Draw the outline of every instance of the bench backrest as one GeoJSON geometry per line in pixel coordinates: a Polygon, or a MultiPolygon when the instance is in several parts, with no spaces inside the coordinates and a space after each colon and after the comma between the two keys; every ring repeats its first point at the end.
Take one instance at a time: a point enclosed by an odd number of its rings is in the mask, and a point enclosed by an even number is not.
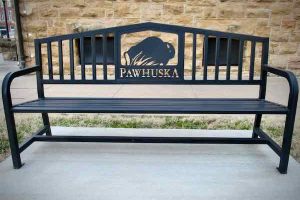
{"type": "Polygon", "coordinates": [[[268,38],[254,36],[178,26],[153,23],[143,23],[141,24],[129,25],[71,34],[44,38],[35,40],[35,46],[36,64],[43,67],[40,78],[40,84],[118,84],[122,83],[131,84],[228,84],[256,84],[260,85],[263,80],[262,66],[268,62],[268,50],[269,42],[268,38]]]}

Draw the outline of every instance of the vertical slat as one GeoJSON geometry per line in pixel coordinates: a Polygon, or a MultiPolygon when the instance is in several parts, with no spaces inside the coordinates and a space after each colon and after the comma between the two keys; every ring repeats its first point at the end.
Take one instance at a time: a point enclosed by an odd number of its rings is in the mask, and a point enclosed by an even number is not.
{"type": "Polygon", "coordinates": [[[84,37],[80,37],[80,47],[81,63],[81,76],[82,80],[85,80],[85,62],[84,47],[84,37]]]}
{"type": "Polygon", "coordinates": [[[95,44],[96,40],[95,42],[95,36],[94,34],[91,38],[91,43],[92,59],[92,70],[93,80],[94,80],[98,79],[95,77],[97,77],[96,68],[96,54],[95,50],[96,52],[95,44]]]}
{"type": "Polygon", "coordinates": [[[244,41],[242,40],[240,40],[239,45],[239,56],[238,71],[238,80],[242,80],[242,76],[243,62],[244,45],[244,41]]]}
{"type": "Polygon", "coordinates": [[[48,69],[49,79],[52,80],[53,80],[53,70],[52,57],[52,53],[51,42],[49,42],[47,43],[47,47],[48,63],[48,69]]]}
{"type": "Polygon", "coordinates": [[[230,38],[228,38],[227,45],[227,57],[226,55],[227,59],[226,57],[227,61],[226,74],[226,80],[230,80],[231,63],[231,49],[232,39],[230,38]]]}
{"type": "Polygon", "coordinates": [[[75,77],[74,72],[74,52],[73,43],[73,39],[70,39],[69,42],[70,60],[70,70],[71,80],[74,80],[75,79],[74,75],[75,77]]]}
{"type": "Polygon", "coordinates": [[[250,63],[249,78],[251,80],[253,80],[254,73],[255,57],[255,51],[256,43],[257,42],[253,41],[251,43],[251,52],[250,63]]]}
{"type": "Polygon", "coordinates": [[[179,34],[178,32],[178,66],[181,66],[178,69],[179,77],[182,79],[184,79],[184,61],[185,45],[185,34],[184,32],[180,32],[179,34]]]}
{"type": "Polygon", "coordinates": [[[195,80],[196,74],[196,55],[197,39],[197,34],[193,34],[193,50],[192,65],[192,80],[195,80]]]}
{"type": "Polygon", "coordinates": [[[58,43],[59,63],[59,68],[60,80],[63,80],[64,79],[64,75],[63,62],[63,57],[62,44],[62,40],[59,40],[58,43]]]}
{"type": "Polygon", "coordinates": [[[268,64],[269,48],[269,39],[266,39],[262,44],[262,51],[261,64],[260,81],[261,79],[260,89],[259,98],[261,99],[265,99],[266,93],[267,75],[267,71],[266,71],[264,66],[267,64],[268,64]]]}
{"type": "Polygon", "coordinates": [[[219,63],[220,55],[219,57],[220,49],[220,38],[218,37],[216,37],[216,44],[215,59],[215,80],[219,80],[219,63]]]}
{"type": "Polygon", "coordinates": [[[40,98],[44,98],[44,88],[42,80],[43,78],[42,61],[41,44],[39,40],[35,40],[34,42],[35,46],[35,61],[37,66],[39,66],[39,69],[37,73],[36,72],[37,83],[37,87],[38,97],[40,98]]]}
{"type": "Polygon", "coordinates": [[[119,76],[120,61],[121,57],[121,53],[120,50],[121,52],[120,43],[120,34],[117,32],[115,32],[114,35],[114,55],[115,71],[115,80],[117,80],[119,76]]]}
{"type": "Polygon", "coordinates": [[[103,35],[103,79],[106,80],[107,80],[107,35],[105,32],[103,35]]]}
{"type": "Polygon", "coordinates": [[[207,80],[207,68],[208,52],[208,36],[209,35],[205,34],[204,41],[203,57],[203,67],[204,67],[203,71],[204,69],[203,74],[203,80],[207,80]]]}

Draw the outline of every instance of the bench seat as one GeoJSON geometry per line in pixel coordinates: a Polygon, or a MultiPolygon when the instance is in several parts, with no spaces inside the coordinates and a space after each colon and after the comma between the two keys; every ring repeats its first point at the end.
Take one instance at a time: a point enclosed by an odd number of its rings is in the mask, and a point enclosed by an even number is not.
{"type": "Polygon", "coordinates": [[[28,112],[37,113],[41,112],[54,113],[180,113],[209,114],[284,114],[288,112],[287,107],[275,103],[260,99],[220,99],[178,98],[120,98],[44,98],[23,103],[13,106],[13,112],[28,112]]]}

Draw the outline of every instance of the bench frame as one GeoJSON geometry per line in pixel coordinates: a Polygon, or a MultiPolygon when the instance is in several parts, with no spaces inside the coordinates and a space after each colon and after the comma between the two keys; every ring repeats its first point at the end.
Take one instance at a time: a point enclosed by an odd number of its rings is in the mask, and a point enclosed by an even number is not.
{"type": "MultiPolygon", "coordinates": [[[[280,173],[285,174],[287,170],[294,126],[298,96],[298,85],[296,76],[291,72],[275,68],[268,66],[268,57],[269,39],[261,37],[200,29],[170,25],[166,25],[153,23],[144,23],[142,24],[123,26],[79,33],[45,38],[35,40],[35,52],[36,66],[7,74],[3,81],[2,90],[2,94],[7,127],[12,157],[13,165],[15,169],[19,169],[22,165],[20,154],[35,141],[64,142],[114,142],[149,143],[189,143],[198,144],[202,143],[211,144],[266,144],[280,157],[280,161],[278,169],[280,173]],[[282,146],[280,146],[267,135],[261,128],[262,114],[255,114],[255,119],[253,129],[253,134],[251,138],[227,138],[205,137],[150,137],[108,136],[58,136],[52,135],[49,120],[48,113],[41,113],[43,121],[44,127],[38,131],[30,138],[20,145],[18,143],[11,93],[10,87],[13,80],[18,77],[32,73],[36,73],[38,99],[44,99],[44,84],[151,84],[189,84],[252,85],[259,85],[259,99],[265,99],[266,95],[267,77],[268,72],[283,77],[288,81],[290,89],[288,101],[286,118],[282,146]],[[104,61],[103,59],[104,80],[96,80],[93,74],[93,80],[86,80],[85,75],[84,54],[81,50],[82,67],[83,71],[81,80],[75,80],[74,75],[74,62],[73,41],[76,37],[80,39],[80,47],[83,51],[83,37],[91,37],[92,42],[93,56],[92,70],[96,73],[95,48],[95,34],[103,34],[103,47],[105,47],[107,37],[109,33],[114,33],[115,39],[115,64],[116,70],[121,64],[120,35],[126,33],[131,33],[150,30],[170,33],[174,33],[178,35],[178,65],[184,65],[184,33],[193,33],[193,47],[192,80],[164,80],[160,81],[144,80],[119,80],[117,76],[115,80],[108,80],[107,75],[106,56],[106,48],[104,48],[104,61]],[[251,60],[249,80],[242,80],[241,76],[242,64],[242,60],[240,59],[238,80],[230,80],[230,61],[228,61],[227,66],[226,80],[219,80],[217,73],[219,72],[218,59],[216,55],[216,74],[215,80],[208,80],[207,75],[207,54],[204,50],[204,76],[203,80],[196,80],[196,34],[204,34],[204,49],[206,49],[209,35],[217,38],[216,53],[218,55],[221,37],[228,38],[228,52],[230,52],[230,47],[232,39],[239,39],[241,44],[245,41],[251,41],[251,60]],[[59,79],[53,79],[52,62],[48,62],[49,68],[49,79],[45,80],[43,76],[41,49],[41,44],[47,44],[48,52],[48,58],[52,60],[51,47],[51,42],[58,42],[60,77],[59,79]],[[63,76],[62,45],[62,40],[70,40],[70,50],[71,80],[65,80],[63,76]],[[261,74],[259,80],[254,80],[254,54],[256,42],[262,42],[261,74]]],[[[227,59],[230,60],[230,53],[227,53],[227,59]]]]}

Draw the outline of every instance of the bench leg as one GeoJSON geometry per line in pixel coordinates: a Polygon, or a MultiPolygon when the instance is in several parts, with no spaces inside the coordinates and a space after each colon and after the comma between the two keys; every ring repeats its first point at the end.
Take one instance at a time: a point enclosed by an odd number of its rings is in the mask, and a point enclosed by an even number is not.
{"type": "Polygon", "coordinates": [[[6,120],[8,135],[10,146],[12,159],[14,168],[17,169],[21,168],[22,164],[20,154],[18,141],[16,128],[15,123],[14,115],[13,113],[9,111],[10,112],[5,112],[6,120]]]}
{"type": "Polygon", "coordinates": [[[294,114],[291,113],[286,116],[285,126],[284,131],[282,145],[282,153],[280,157],[280,161],[278,169],[279,172],[286,175],[288,166],[290,150],[292,141],[292,137],[294,126],[295,117],[294,114]]]}
{"type": "Polygon", "coordinates": [[[254,126],[252,134],[252,138],[258,138],[258,134],[256,132],[255,134],[255,129],[259,129],[261,125],[262,115],[263,114],[257,114],[255,115],[254,126]]]}
{"type": "Polygon", "coordinates": [[[42,117],[44,126],[48,127],[47,132],[46,130],[46,135],[49,136],[51,136],[52,135],[51,131],[49,118],[48,113],[42,113],[42,117]]]}

